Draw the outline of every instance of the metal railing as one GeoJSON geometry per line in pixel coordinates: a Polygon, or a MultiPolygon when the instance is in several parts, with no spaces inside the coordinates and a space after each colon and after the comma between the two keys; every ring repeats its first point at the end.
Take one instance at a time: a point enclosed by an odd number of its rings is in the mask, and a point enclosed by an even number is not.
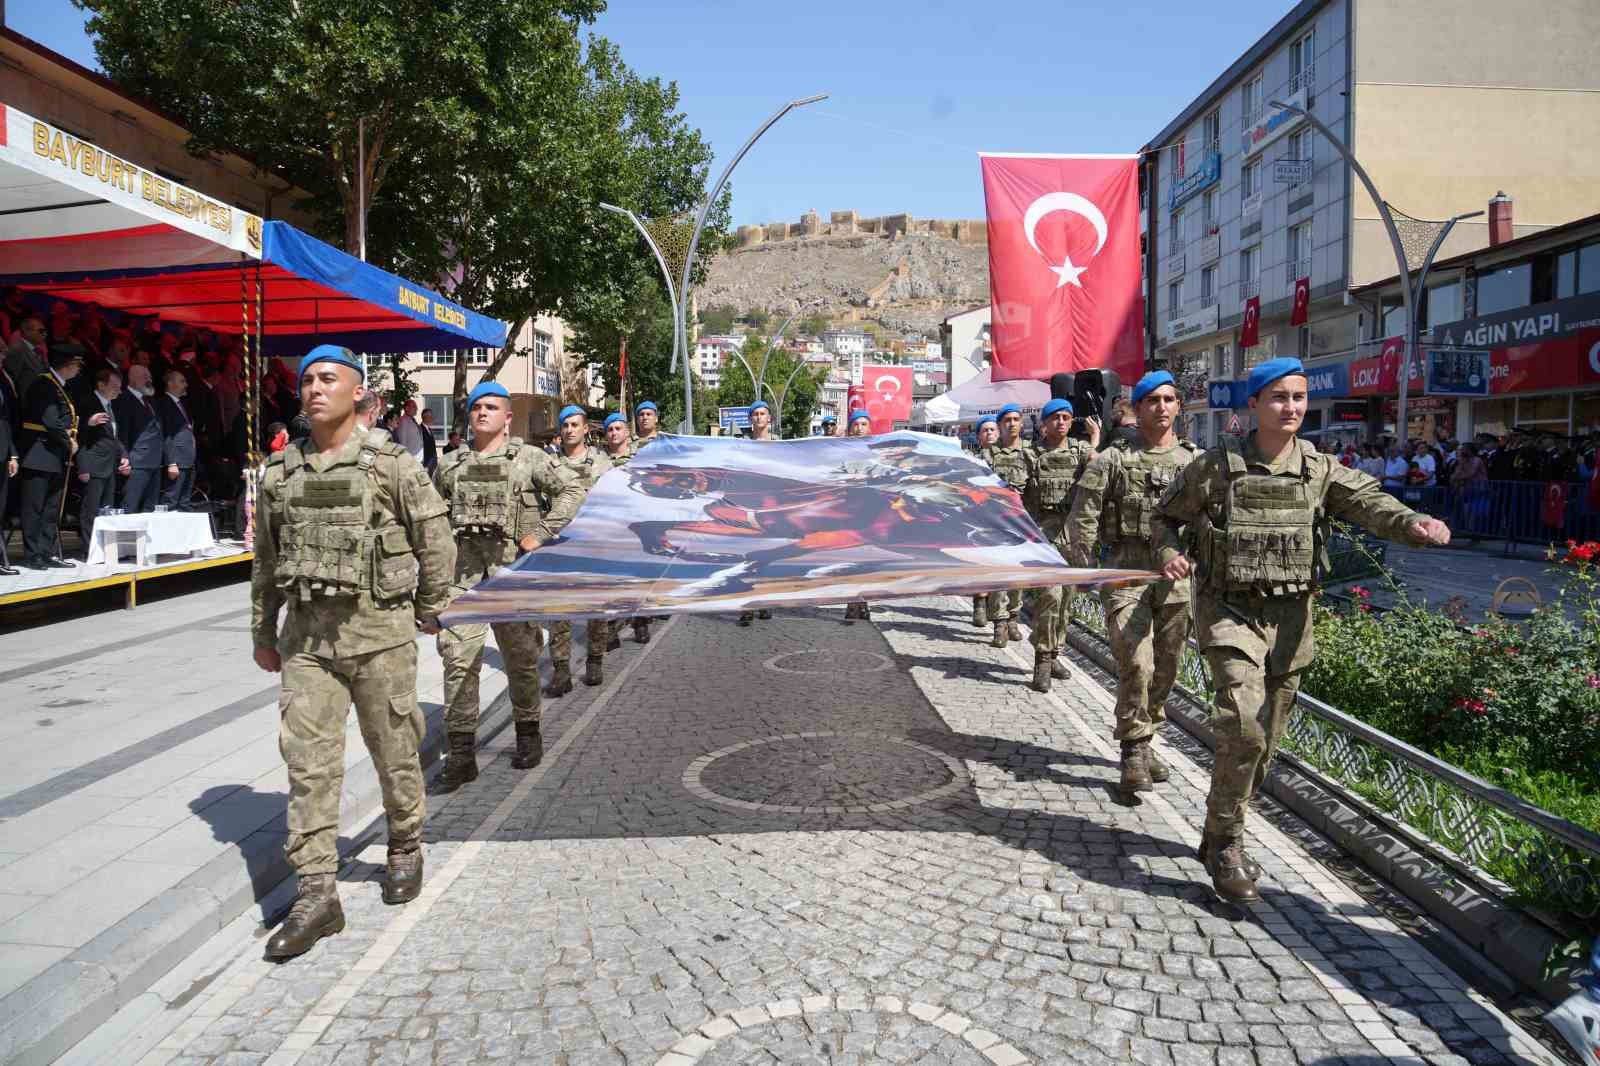
{"type": "Polygon", "coordinates": [[[1299,71],[1291,75],[1286,91],[1291,95],[1299,91],[1303,88],[1309,96],[1313,90],[1314,80],[1314,65],[1308,64],[1299,71]]]}
{"type": "Polygon", "coordinates": [[[1286,279],[1291,287],[1302,277],[1310,277],[1312,266],[1312,258],[1308,256],[1286,262],[1286,279]]]}
{"type": "Polygon", "coordinates": [[[1246,300],[1252,297],[1258,296],[1260,292],[1260,284],[1259,279],[1245,280],[1240,282],[1240,288],[1241,299],[1246,300]]]}
{"type": "MultiPolygon", "coordinates": [[[[1299,769],[1331,783],[1400,825],[1418,844],[1447,866],[1505,897],[1533,897],[1587,919],[1600,914],[1600,835],[1550,813],[1447,762],[1410,745],[1302,692],[1285,728],[1280,753],[1299,769]]],[[[1208,713],[1215,705],[1206,664],[1193,639],[1184,648],[1176,690],[1208,713]]],[[[1098,597],[1078,595],[1069,602],[1073,622],[1103,647],[1107,644],[1103,611],[1098,597]]]]}
{"type": "Polygon", "coordinates": [[[1581,541],[1600,540],[1600,511],[1588,505],[1586,482],[1493,481],[1466,482],[1462,485],[1402,486],[1385,483],[1385,489],[1415,510],[1446,521],[1455,535],[1484,540],[1505,540],[1508,555],[1514,544],[1563,544],[1570,539],[1581,541]]]}

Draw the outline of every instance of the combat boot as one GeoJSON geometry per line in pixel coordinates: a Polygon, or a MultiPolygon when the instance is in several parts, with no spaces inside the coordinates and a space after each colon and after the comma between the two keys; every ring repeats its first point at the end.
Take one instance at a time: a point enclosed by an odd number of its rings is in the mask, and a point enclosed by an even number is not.
{"type": "Polygon", "coordinates": [[[1050,669],[1051,675],[1055,680],[1066,680],[1070,677],[1070,673],[1065,663],[1058,656],[1052,658],[1050,669]]]}
{"type": "Polygon", "coordinates": [[[638,619],[633,622],[633,638],[636,644],[648,644],[650,640],[649,619],[638,619]]]}
{"type": "Polygon", "coordinates": [[[843,618],[843,624],[848,625],[853,625],[856,619],[856,605],[853,603],[847,603],[843,618]]]}
{"type": "Polygon", "coordinates": [[[607,640],[603,650],[607,652],[619,651],[621,647],[618,628],[614,625],[605,625],[604,630],[607,640]]]}
{"type": "Polygon", "coordinates": [[[543,747],[541,723],[537,721],[527,722],[517,721],[515,725],[515,737],[516,743],[515,752],[511,761],[513,768],[520,769],[529,769],[537,766],[542,761],[543,747]]]}
{"type": "Polygon", "coordinates": [[[478,769],[475,756],[475,732],[450,732],[448,736],[449,751],[445,767],[437,782],[437,791],[443,793],[453,792],[465,784],[478,778],[478,769]]]}
{"type": "Polygon", "coordinates": [[[584,682],[587,686],[599,686],[604,682],[603,668],[603,658],[599,655],[588,655],[586,659],[584,682]]]}
{"type": "Polygon", "coordinates": [[[764,620],[770,620],[772,617],[772,613],[770,609],[759,609],[756,613],[757,618],[764,620]]]}
{"type": "MultiPolygon", "coordinates": [[[[1239,849],[1243,859],[1243,868],[1248,877],[1253,881],[1259,880],[1262,870],[1245,848],[1241,839],[1239,849]]],[[[1207,833],[1203,833],[1201,842],[1197,850],[1197,857],[1203,864],[1207,862],[1212,843],[1212,837],[1207,833]]]]}
{"type": "Polygon", "coordinates": [[[991,643],[993,647],[1004,649],[1007,645],[1008,635],[1006,622],[1002,620],[998,620],[993,623],[993,637],[991,643]]]}
{"type": "MultiPolygon", "coordinates": [[[[1147,740],[1145,745],[1146,759],[1151,780],[1156,783],[1163,783],[1169,780],[1171,775],[1170,767],[1158,756],[1154,748],[1152,740],[1147,740]]],[[[1251,876],[1259,876],[1259,870],[1251,876]]]]}
{"type": "Polygon", "coordinates": [[[284,922],[269,940],[265,952],[267,958],[280,960],[294,957],[307,952],[319,939],[344,931],[345,922],[336,887],[335,877],[331,874],[310,874],[298,876],[297,897],[284,922]]]}
{"type": "Polygon", "coordinates": [[[412,901],[420,894],[423,874],[423,857],[420,841],[413,840],[406,842],[391,842],[387,852],[387,877],[383,887],[382,897],[384,904],[397,905],[412,901]]]}
{"type": "Polygon", "coordinates": [[[744,611],[739,615],[737,624],[742,627],[746,627],[750,626],[755,618],[755,613],[751,611],[744,611]]]}
{"type": "Polygon", "coordinates": [[[1051,691],[1051,671],[1050,664],[1054,657],[1053,653],[1046,651],[1036,651],[1034,670],[1031,686],[1036,692],[1047,693],[1051,691]]]}
{"type": "Polygon", "coordinates": [[[974,601],[972,617],[972,625],[977,628],[985,628],[988,624],[988,619],[985,601],[981,599],[974,601]]]}
{"type": "Polygon", "coordinates": [[[558,661],[554,665],[551,681],[542,689],[544,696],[552,698],[560,697],[572,691],[573,683],[571,674],[570,663],[565,661],[558,661]]]}
{"type": "Polygon", "coordinates": [[[1234,838],[1226,840],[1212,841],[1205,862],[1205,868],[1211,876],[1214,890],[1220,898],[1227,902],[1237,904],[1253,904],[1261,900],[1255,886],[1255,879],[1250,876],[1244,866],[1245,861],[1241,840],[1234,838]]]}
{"type": "Polygon", "coordinates": [[[1130,796],[1134,793],[1154,790],[1148,763],[1148,741],[1124,741],[1121,745],[1120,774],[1120,788],[1125,796],[1130,796]]]}
{"type": "Polygon", "coordinates": [[[1009,639],[1013,641],[1019,641],[1023,640],[1023,634],[1019,624],[1013,620],[1007,622],[1007,634],[1009,639]]]}

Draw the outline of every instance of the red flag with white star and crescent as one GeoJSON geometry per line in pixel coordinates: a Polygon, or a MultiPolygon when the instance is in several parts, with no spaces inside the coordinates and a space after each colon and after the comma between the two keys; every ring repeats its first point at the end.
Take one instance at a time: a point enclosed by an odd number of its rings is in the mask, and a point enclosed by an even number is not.
{"type": "Polygon", "coordinates": [[[1289,324],[1293,326],[1305,325],[1308,321],[1310,290],[1310,283],[1309,276],[1304,276],[1297,279],[1295,283],[1293,307],[1289,324]]]}
{"type": "Polygon", "coordinates": [[[1259,343],[1260,296],[1252,296],[1245,302],[1239,342],[1241,348],[1251,348],[1259,343]]]}
{"type": "Polygon", "coordinates": [[[1115,370],[1124,381],[1137,380],[1143,368],[1143,309],[1138,202],[1138,156],[1009,155],[981,154],[980,161],[985,194],[990,267],[993,380],[1044,379],[1057,372],[1102,368],[1115,370]]]}

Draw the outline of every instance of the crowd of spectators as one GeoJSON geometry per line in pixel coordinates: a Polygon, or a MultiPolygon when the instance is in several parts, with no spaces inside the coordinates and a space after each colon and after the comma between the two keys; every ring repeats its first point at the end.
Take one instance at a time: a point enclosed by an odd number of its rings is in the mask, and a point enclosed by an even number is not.
{"type": "Polygon", "coordinates": [[[1583,438],[1514,430],[1503,437],[1481,433],[1473,443],[1442,440],[1432,443],[1418,440],[1361,445],[1347,444],[1338,452],[1341,463],[1372,475],[1391,488],[1449,485],[1459,488],[1488,481],[1565,482],[1587,482],[1594,476],[1600,445],[1600,431],[1583,438]]]}

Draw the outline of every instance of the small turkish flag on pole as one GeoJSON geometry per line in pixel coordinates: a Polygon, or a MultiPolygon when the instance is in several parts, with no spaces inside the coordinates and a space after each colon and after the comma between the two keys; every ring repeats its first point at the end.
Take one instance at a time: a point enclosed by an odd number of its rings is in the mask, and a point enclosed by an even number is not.
{"type": "Polygon", "coordinates": [[[1310,285],[1309,276],[1297,278],[1295,284],[1294,301],[1290,324],[1294,326],[1306,325],[1308,319],[1310,292],[1310,285]]]}
{"type": "Polygon", "coordinates": [[[619,403],[624,413],[627,413],[627,398],[626,394],[627,382],[627,337],[625,333],[621,338],[619,358],[619,403]]]}
{"type": "Polygon", "coordinates": [[[1045,379],[1058,372],[1100,368],[1115,370],[1125,381],[1137,380],[1143,369],[1143,307],[1138,209],[1138,156],[1007,155],[982,154],[980,160],[985,193],[990,265],[994,380],[1045,379]]]}
{"type": "Polygon", "coordinates": [[[1252,347],[1259,344],[1260,295],[1249,298],[1245,303],[1239,343],[1242,349],[1252,347]]]}

